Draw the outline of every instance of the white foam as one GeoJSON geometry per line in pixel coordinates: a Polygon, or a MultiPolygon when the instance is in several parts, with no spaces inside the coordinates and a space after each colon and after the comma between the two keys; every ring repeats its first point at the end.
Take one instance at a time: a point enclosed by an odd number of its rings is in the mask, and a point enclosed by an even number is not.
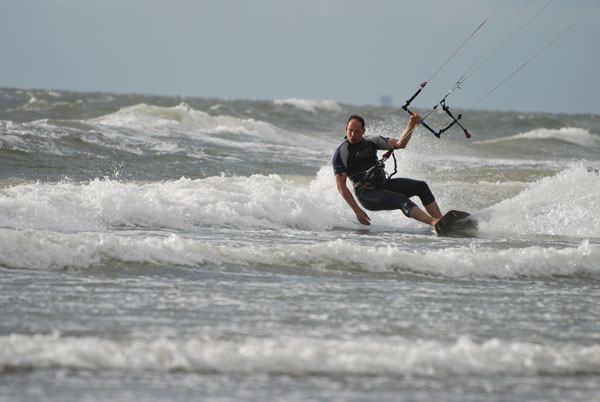
{"type": "Polygon", "coordinates": [[[113,113],[86,121],[97,126],[100,131],[109,138],[119,139],[134,145],[150,142],[153,149],[166,149],[165,136],[171,142],[173,134],[196,139],[215,146],[243,149],[264,149],[268,145],[296,147],[300,140],[308,150],[321,150],[331,144],[323,138],[307,137],[306,135],[287,131],[267,122],[250,118],[246,119],[225,115],[211,115],[203,111],[193,109],[185,103],[172,107],[165,107],[143,104],[125,107],[113,113]]]}
{"type": "Polygon", "coordinates": [[[133,185],[107,180],[96,180],[87,184],[79,185],[67,182],[55,183],[29,183],[3,189],[0,193],[0,226],[27,229],[67,231],[93,231],[104,230],[108,227],[127,225],[155,227],[167,222],[176,227],[182,224],[177,212],[174,213],[168,202],[161,202],[160,193],[147,193],[145,185],[133,185]]]}
{"type": "Polygon", "coordinates": [[[349,340],[310,338],[306,337],[248,338],[236,340],[224,340],[201,336],[178,339],[163,338],[126,340],[118,341],[96,337],[68,337],[57,333],[48,335],[24,335],[14,334],[0,337],[0,367],[13,369],[18,368],[34,369],[63,368],[78,370],[114,370],[138,373],[149,371],[174,371],[209,373],[273,373],[295,375],[400,375],[438,376],[487,375],[596,375],[600,370],[600,345],[563,344],[559,346],[493,339],[478,343],[465,336],[453,342],[427,340],[360,338],[349,340]]]}
{"type": "Polygon", "coordinates": [[[0,189],[0,226],[27,229],[62,231],[99,231],[122,226],[145,228],[162,228],[189,229],[196,225],[216,227],[221,226],[247,228],[272,228],[291,227],[318,230],[324,230],[334,226],[354,226],[353,219],[336,190],[333,175],[329,169],[323,169],[318,179],[312,183],[300,183],[274,175],[257,175],[246,177],[212,177],[205,179],[192,180],[183,178],[175,181],[147,183],[127,183],[111,180],[95,180],[86,184],[63,183],[31,183],[0,189]]]}
{"type": "Polygon", "coordinates": [[[242,119],[229,116],[213,116],[203,111],[195,110],[188,105],[184,103],[171,107],[163,107],[141,103],[136,105],[125,107],[113,113],[89,120],[91,122],[109,126],[142,129],[164,130],[164,128],[174,128],[193,129],[205,134],[216,133],[233,133],[251,135],[255,135],[259,132],[264,132],[265,128],[274,131],[274,126],[252,119],[242,119]]]}
{"type": "Polygon", "coordinates": [[[302,110],[315,113],[317,110],[322,110],[330,112],[340,112],[342,109],[340,105],[334,100],[312,100],[293,98],[289,98],[287,99],[275,100],[274,103],[276,105],[287,105],[295,107],[302,110]]]}
{"type": "Polygon", "coordinates": [[[27,133],[24,128],[21,124],[12,122],[13,121],[0,120],[0,131],[2,135],[0,139],[0,148],[12,148],[16,150],[27,151],[31,146],[25,139],[23,134],[27,133]]]}
{"type": "MultiPolygon", "coordinates": [[[[30,98],[27,103],[21,106],[21,109],[29,111],[41,111],[49,109],[66,108],[64,107],[73,108],[80,108],[84,106],[84,102],[81,98],[71,102],[51,100],[50,101],[43,99],[38,99],[33,92],[27,92],[27,94],[30,98]]],[[[61,93],[50,91],[45,94],[50,96],[55,99],[61,97],[61,93]]]]}
{"type": "Polygon", "coordinates": [[[124,233],[81,233],[69,234],[49,232],[0,229],[0,266],[19,269],[51,270],[68,268],[85,269],[110,261],[132,262],[173,266],[198,267],[216,267],[231,266],[260,268],[265,267],[279,267],[313,270],[358,270],[372,272],[395,272],[399,271],[457,278],[466,277],[485,277],[501,278],[600,275],[600,246],[586,242],[574,247],[561,248],[533,246],[521,248],[508,247],[501,249],[473,244],[468,246],[450,247],[438,249],[409,250],[391,245],[363,245],[353,241],[334,240],[317,242],[310,244],[252,245],[221,245],[173,234],[167,236],[153,235],[136,236],[124,233]]]}
{"type": "Polygon", "coordinates": [[[89,122],[116,128],[130,128],[141,132],[146,131],[164,133],[165,129],[172,129],[182,132],[202,134],[218,134],[229,133],[256,136],[266,140],[277,139],[282,134],[280,130],[268,123],[251,119],[242,119],[230,116],[213,116],[203,111],[195,110],[185,103],[170,107],[165,107],[143,104],[125,107],[113,113],[89,120],[89,122]]]}
{"type": "MultiPolygon", "coordinates": [[[[223,176],[192,180],[184,178],[172,181],[147,183],[125,182],[98,179],[87,183],[27,183],[0,189],[0,226],[21,229],[48,230],[61,232],[82,231],[104,231],[115,227],[192,229],[196,226],[252,228],[296,228],[319,231],[327,230],[333,227],[360,227],[354,215],[337,191],[332,169],[329,165],[321,168],[314,180],[287,178],[277,175],[256,175],[245,177],[227,177],[223,176]]],[[[459,183],[430,181],[430,185],[443,208],[462,208],[474,212],[484,207],[479,213],[481,233],[489,235],[553,235],[593,239],[599,238],[600,214],[600,176],[579,163],[556,175],[528,185],[524,183],[459,183]]],[[[423,227],[414,221],[406,218],[398,211],[368,212],[375,227],[382,225],[404,228],[423,227]]]]}
{"type": "Polygon", "coordinates": [[[600,176],[596,171],[589,169],[582,163],[578,163],[554,176],[542,179],[532,184],[526,189],[513,198],[505,200],[491,207],[486,213],[490,213],[490,218],[480,223],[480,230],[498,233],[510,233],[522,235],[557,235],[600,239],[600,176]]]}

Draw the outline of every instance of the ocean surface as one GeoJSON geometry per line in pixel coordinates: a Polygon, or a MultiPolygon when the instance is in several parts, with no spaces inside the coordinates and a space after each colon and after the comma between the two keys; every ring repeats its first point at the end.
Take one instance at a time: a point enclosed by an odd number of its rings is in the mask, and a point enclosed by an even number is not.
{"type": "MultiPolygon", "coordinates": [[[[396,151],[398,176],[427,180],[441,208],[471,211],[479,221],[478,231],[470,237],[436,237],[430,227],[404,217],[401,212],[370,212],[372,226],[361,226],[336,189],[330,158],[343,139],[347,116],[356,112],[366,117],[368,132],[398,137],[408,120],[401,108],[341,104],[332,100],[283,99],[270,101],[170,97],[0,88],[0,401],[401,401],[600,401],[600,115],[467,111],[462,121],[474,136],[468,141],[460,130],[449,130],[439,139],[418,127],[407,149],[396,151]]],[[[438,113],[427,119],[432,126],[443,126],[446,116],[438,113]]]]}

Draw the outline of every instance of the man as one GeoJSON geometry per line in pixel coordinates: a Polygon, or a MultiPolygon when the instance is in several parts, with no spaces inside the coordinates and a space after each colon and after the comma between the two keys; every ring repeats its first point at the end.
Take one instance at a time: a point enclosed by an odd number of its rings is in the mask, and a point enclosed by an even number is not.
{"type": "Polygon", "coordinates": [[[338,190],[344,199],[353,210],[359,222],[364,225],[370,225],[370,219],[366,212],[359,207],[347,186],[347,179],[351,179],[357,199],[364,208],[372,211],[401,209],[406,216],[433,226],[440,220],[442,214],[426,182],[405,178],[387,179],[384,170],[377,166],[378,159],[376,150],[404,149],[412,136],[412,132],[422,119],[418,114],[411,116],[406,128],[399,139],[389,138],[373,135],[365,135],[365,120],[356,114],[349,117],[346,127],[346,139],[336,150],[333,157],[333,166],[338,190]],[[426,212],[419,208],[409,198],[414,196],[418,196],[425,208],[426,212]]]}

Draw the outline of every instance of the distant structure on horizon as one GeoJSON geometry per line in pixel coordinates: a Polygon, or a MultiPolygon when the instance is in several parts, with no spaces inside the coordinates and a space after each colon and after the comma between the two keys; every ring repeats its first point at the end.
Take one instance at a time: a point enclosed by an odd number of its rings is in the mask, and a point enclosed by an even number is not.
{"type": "Polygon", "coordinates": [[[380,102],[381,106],[392,106],[393,104],[393,96],[389,95],[381,95],[380,98],[380,102]]]}

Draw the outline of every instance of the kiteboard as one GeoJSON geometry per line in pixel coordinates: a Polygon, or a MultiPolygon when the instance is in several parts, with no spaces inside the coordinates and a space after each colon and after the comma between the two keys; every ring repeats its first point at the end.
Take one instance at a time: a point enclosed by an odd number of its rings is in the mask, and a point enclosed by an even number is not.
{"type": "Polygon", "coordinates": [[[438,236],[446,236],[472,233],[477,227],[477,220],[467,212],[454,210],[451,210],[445,214],[435,226],[435,231],[438,236]]]}

